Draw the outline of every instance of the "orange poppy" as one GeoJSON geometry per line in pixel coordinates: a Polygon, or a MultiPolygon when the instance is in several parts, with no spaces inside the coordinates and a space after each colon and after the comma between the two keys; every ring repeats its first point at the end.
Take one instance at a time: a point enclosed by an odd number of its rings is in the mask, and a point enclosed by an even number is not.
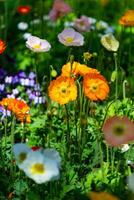
{"type": "Polygon", "coordinates": [[[124,26],[134,26],[134,10],[129,10],[120,18],[119,23],[120,24],[124,26]]]}
{"type": "Polygon", "coordinates": [[[28,105],[22,100],[11,98],[4,98],[4,100],[3,98],[1,102],[0,100],[0,105],[4,107],[5,109],[10,111],[15,115],[18,120],[24,123],[24,122],[29,123],[31,122],[29,113],[30,109],[28,105]]]}
{"type": "Polygon", "coordinates": [[[81,64],[79,67],[79,75],[84,76],[89,73],[94,73],[98,74],[101,73],[97,70],[93,68],[88,67],[87,65],[81,64]]]}
{"type": "Polygon", "coordinates": [[[7,110],[12,111],[13,108],[16,102],[17,101],[13,98],[3,98],[1,102],[0,100],[0,105],[2,106],[7,110]]]}
{"type": "Polygon", "coordinates": [[[61,105],[65,104],[76,99],[77,97],[77,87],[73,78],[63,76],[59,76],[56,80],[51,81],[51,82],[48,89],[49,95],[50,99],[60,104],[61,105]]]}
{"type": "Polygon", "coordinates": [[[79,71],[79,67],[80,63],[74,61],[71,65],[71,62],[66,63],[68,64],[63,65],[62,70],[62,75],[61,73],[62,76],[71,77],[76,77],[78,75],[79,71]]]}
{"type": "Polygon", "coordinates": [[[63,65],[62,70],[62,74],[60,75],[70,77],[75,77],[79,75],[83,76],[88,73],[98,73],[99,75],[99,71],[95,69],[91,68],[86,65],[82,64],[79,63],[74,61],[72,64],[72,67],[70,62],[66,63],[68,64],[63,65]]]}
{"type": "Polygon", "coordinates": [[[87,96],[90,100],[95,101],[99,100],[103,100],[108,96],[109,92],[109,88],[108,84],[106,80],[101,74],[93,73],[89,73],[84,76],[83,85],[84,92],[85,96],[87,96]]]}
{"type": "Polygon", "coordinates": [[[5,51],[6,47],[6,45],[4,41],[0,39],[0,54],[1,54],[5,51]]]}
{"type": "Polygon", "coordinates": [[[25,6],[18,6],[18,12],[23,15],[25,15],[29,13],[31,9],[31,7],[27,5],[25,6]]]}
{"type": "Polygon", "coordinates": [[[106,192],[91,192],[89,195],[90,199],[93,200],[120,200],[118,198],[106,192]]]}

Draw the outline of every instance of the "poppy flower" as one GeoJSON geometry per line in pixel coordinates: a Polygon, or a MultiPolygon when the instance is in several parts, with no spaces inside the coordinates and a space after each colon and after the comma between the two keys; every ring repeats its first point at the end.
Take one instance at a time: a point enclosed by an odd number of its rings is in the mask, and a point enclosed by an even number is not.
{"type": "Polygon", "coordinates": [[[104,137],[107,143],[112,146],[119,146],[125,144],[126,144],[131,141],[134,140],[134,133],[133,135],[134,129],[134,123],[131,121],[126,117],[113,116],[106,120],[106,121],[103,126],[103,129],[104,137]]]}
{"type": "Polygon", "coordinates": [[[108,84],[106,80],[101,74],[93,73],[89,73],[84,76],[83,85],[84,92],[85,96],[87,96],[90,100],[94,101],[107,99],[105,98],[108,96],[109,92],[109,88],[108,84]]]}
{"type": "Polygon", "coordinates": [[[80,63],[74,61],[71,65],[71,62],[69,62],[62,66],[62,75],[61,73],[62,76],[71,77],[76,77],[79,73],[79,67],[80,63]]]}
{"type": "Polygon", "coordinates": [[[14,149],[15,156],[17,160],[21,158],[21,162],[17,162],[18,165],[20,169],[22,169],[28,177],[32,179],[37,183],[39,184],[47,182],[51,180],[56,180],[59,178],[60,172],[59,173],[60,164],[61,160],[59,154],[56,150],[52,149],[48,149],[40,151],[41,150],[35,151],[34,151],[30,149],[25,145],[27,144],[15,144],[14,149]]]}
{"type": "Polygon", "coordinates": [[[101,44],[109,51],[117,52],[116,51],[118,50],[119,46],[119,41],[117,40],[116,39],[113,35],[112,33],[110,33],[103,35],[101,38],[101,44]]]}
{"type": "Polygon", "coordinates": [[[26,47],[27,47],[34,52],[46,52],[50,50],[51,46],[48,41],[44,39],[40,39],[39,37],[33,36],[29,36],[26,42],[26,47]]]}
{"type": "Polygon", "coordinates": [[[1,54],[5,51],[6,47],[6,46],[5,42],[1,39],[0,40],[0,54],[1,54]]]}
{"type": "Polygon", "coordinates": [[[14,143],[13,149],[13,153],[14,151],[15,158],[20,169],[23,169],[23,164],[26,159],[28,154],[31,150],[28,146],[27,148],[27,145],[23,143],[16,143],[15,145],[14,143]]]}
{"type": "Polygon", "coordinates": [[[36,146],[32,146],[34,147],[31,147],[32,151],[37,151],[41,149],[41,147],[36,146]]]}
{"type": "Polygon", "coordinates": [[[74,26],[78,31],[82,32],[86,32],[90,30],[91,28],[91,22],[90,18],[83,15],[84,16],[82,16],[74,21],[74,26]]]}
{"type": "Polygon", "coordinates": [[[60,104],[61,105],[63,105],[70,102],[71,101],[75,100],[77,97],[77,87],[75,83],[73,78],[61,76],[60,76],[55,80],[51,81],[48,89],[50,99],[60,104]]]}
{"type": "Polygon", "coordinates": [[[118,198],[106,192],[90,192],[89,196],[90,198],[90,200],[120,200],[118,198]]]}
{"type": "Polygon", "coordinates": [[[27,6],[18,6],[18,9],[17,9],[20,14],[25,15],[26,15],[30,12],[31,8],[29,5],[25,5],[27,6]]]}
{"type": "Polygon", "coordinates": [[[84,76],[87,74],[92,73],[100,74],[101,73],[97,70],[93,68],[91,68],[84,64],[80,64],[82,65],[79,65],[79,75],[84,76]]]}
{"type": "Polygon", "coordinates": [[[72,28],[65,28],[62,32],[58,34],[58,38],[60,42],[66,46],[83,46],[84,42],[84,37],[79,33],[72,28]]]}
{"type": "Polygon", "coordinates": [[[134,173],[133,173],[127,177],[127,181],[129,190],[131,190],[134,194],[134,173]]]}
{"type": "Polygon", "coordinates": [[[51,11],[49,13],[49,18],[53,21],[55,21],[60,17],[64,16],[70,12],[71,10],[70,6],[62,0],[55,0],[51,11]]]}
{"type": "Polygon", "coordinates": [[[120,25],[127,26],[134,26],[134,10],[129,10],[120,18],[119,23],[120,25]]]}
{"type": "Polygon", "coordinates": [[[99,75],[99,71],[95,69],[89,67],[86,65],[78,63],[80,62],[75,62],[75,60],[72,64],[71,66],[71,62],[69,62],[64,65],[63,64],[62,71],[62,76],[64,76],[71,77],[69,76],[75,77],[79,75],[83,76],[87,74],[88,73],[98,73],[99,75]]]}
{"type": "Polygon", "coordinates": [[[29,123],[31,122],[30,118],[30,114],[29,113],[30,109],[28,105],[22,100],[11,98],[3,98],[1,102],[0,100],[0,105],[5,108],[5,109],[10,111],[15,115],[17,119],[23,123],[29,123]]]}

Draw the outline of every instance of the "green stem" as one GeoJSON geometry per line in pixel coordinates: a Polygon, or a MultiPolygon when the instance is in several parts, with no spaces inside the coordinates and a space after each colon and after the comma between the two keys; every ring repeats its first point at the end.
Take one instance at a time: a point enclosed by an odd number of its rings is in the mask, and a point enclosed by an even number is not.
{"type": "Polygon", "coordinates": [[[7,38],[7,34],[8,20],[8,7],[7,0],[5,0],[4,4],[5,12],[5,29],[4,36],[5,42],[7,38]]]}
{"type": "Polygon", "coordinates": [[[102,175],[102,179],[103,181],[105,177],[104,174],[103,160],[103,153],[100,141],[98,141],[99,145],[98,143],[99,147],[100,155],[100,163],[102,175]]]}
{"type": "Polygon", "coordinates": [[[117,53],[114,53],[114,57],[115,67],[116,76],[115,87],[115,98],[117,101],[118,95],[118,70],[117,57],[117,53]]]}

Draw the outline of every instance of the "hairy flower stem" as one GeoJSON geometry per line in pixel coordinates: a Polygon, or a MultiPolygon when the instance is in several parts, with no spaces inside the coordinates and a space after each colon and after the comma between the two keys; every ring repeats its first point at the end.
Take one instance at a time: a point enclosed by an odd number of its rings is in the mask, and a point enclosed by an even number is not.
{"type": "Polygon", "coordinates": [[[124,80],[123,83],[123,99],[127,98],[126,97],[126,88],[127,80],[124,80]]]}
{"type": "Polygon", "coordinates": [[[4,130],[5,144],[5,152],[4,153],[6,157],[7,142],[7,111],[6,109],[6,114],[4,122],[4,130]]]}
{"type": "Polygon", "coordinates": [[[114,148],[111,148],[111,164],[112,174],[114,171],[114,166],[115,156],[115,152],[114,148]]]}
{"type": "Polygon", "coordinates": [[[13,150],[14,142],[14,138],[15,124],[15,116],[13,116],[11,126],[11,166],[10,171],[11,177],[14,177],[14,169],[13,164],[14,166],[13,161],[13,150]]]}
{"type": "Polygon", "coordinates": [[[115,98],[117,101],[118,95],[118,70],[117,57],[117,53],[114,53],[114,57],[115,67],[116,76],[115,87],[115,98]]]}
{"type": "Polygon", "coordinates": [[[68,109],[66,104],[65,103],[65,107],[67,120],[66,126],[67,124],[67,130],[66,143],[67,149],[68,157],[70,157],[70,131],[69,118],[69,114],[68,109]]]}

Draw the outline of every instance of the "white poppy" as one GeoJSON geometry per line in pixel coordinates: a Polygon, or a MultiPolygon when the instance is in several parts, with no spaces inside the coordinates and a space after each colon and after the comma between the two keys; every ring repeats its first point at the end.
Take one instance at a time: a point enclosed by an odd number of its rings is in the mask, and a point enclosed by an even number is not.
{"type": "Polygon", "coordinates": [[[119,41],[117,40],[116,39],[112,33],[108,33],[110,34],[106,34],[101,37],[101,44],[109,51],[117,52],[116,51],[118,50],[119,46],[119,41]]]}
{"type": "Polygon", "coordinates": [[[131,190],[134,194],[134,173],[131,174],[131,175],[127,177],[127,181],[129,190],[131,190]]]}
{"type": "Polygon", "coordinates": [[[37,183],[39,184],[44,183],[51,180],[57,179],[58,176],[59,178],[59,169],[55,160],[52,160],[51,155],[48,158],[46,155],[46,157],[43,155],[45,154],[40,151],[33,151],[28,154],[27,158],[24,163],[23,168],[24,171],[27,176],[32,179],[37,183]]]}
{"type": "Polygon", "coordinates": [[[47,40],[41,39],[39,37],[33,36],[29,36],[26,42],[26,46],[31,50],[34,52],[46,52],[50,50],[51,46],[47,40]]]}

